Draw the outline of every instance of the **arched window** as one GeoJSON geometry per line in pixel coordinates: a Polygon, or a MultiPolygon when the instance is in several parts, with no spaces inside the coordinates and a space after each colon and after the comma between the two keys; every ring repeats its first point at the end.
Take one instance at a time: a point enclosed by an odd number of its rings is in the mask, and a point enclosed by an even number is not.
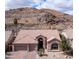
{"type": "Polygon", "coordinates": [[[57,43],[53,43],[51,46],[51,49],[58,49],[58,44],[57,43]]]}

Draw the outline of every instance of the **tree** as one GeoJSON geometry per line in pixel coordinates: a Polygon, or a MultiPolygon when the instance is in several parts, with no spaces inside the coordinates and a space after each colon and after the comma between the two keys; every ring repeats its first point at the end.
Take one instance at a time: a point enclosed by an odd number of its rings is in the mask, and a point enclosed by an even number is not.
{"type": "Polygon", "coordinates": [[[17,19],[15,17],[14,21],[14,25],[17,25],[18,23],[17,19]]]}
{"type": "Polygon", "coordinates": [[[60,37],[62,41],[61,42],[60,46],[64,52],[68,55],[74,56],[73,55],[73,49],[70,44],[69,41],[69,39],[66,39],[65,36],[60,34],[60,37]]]}
{"type": "Polygon", "coordinates": [[[60,37],[62,41],[61,42],[60,46],[64,52],[65,51],[71,50],[71,46],[69,42],[69,39],[66,39],[65,36],[60,34],[60,37]]]}
{"type": "Polygon", "coordinates": [[[14,24],[16,28],[15,31],[16,33],[15,34],[17,35],[17,28],[18,22],[16,17],[14,20],[14,24]]]}

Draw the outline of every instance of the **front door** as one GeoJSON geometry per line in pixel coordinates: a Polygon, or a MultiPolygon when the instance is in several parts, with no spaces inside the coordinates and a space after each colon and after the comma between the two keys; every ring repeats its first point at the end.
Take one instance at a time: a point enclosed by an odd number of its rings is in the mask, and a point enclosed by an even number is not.
{"type": "Polygon", "coordinates": [[[43,40],[44,39],[40,38],[38,40],[38,52],[39,50],[39,49],[43,49],[43,40]]]}

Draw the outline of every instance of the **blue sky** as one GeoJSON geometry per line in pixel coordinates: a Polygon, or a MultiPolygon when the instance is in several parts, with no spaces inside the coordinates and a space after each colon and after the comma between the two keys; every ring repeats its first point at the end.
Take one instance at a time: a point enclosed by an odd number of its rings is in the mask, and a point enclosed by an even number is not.
{"type": "Polygon", "coordinates": [[[54,9],[65,13],[70,14],[72,15],[73,11],[73,0],[6,0],[6,9],[10,9],[24,7],[31,7],[39,9],[43,8],[54,9]]]}

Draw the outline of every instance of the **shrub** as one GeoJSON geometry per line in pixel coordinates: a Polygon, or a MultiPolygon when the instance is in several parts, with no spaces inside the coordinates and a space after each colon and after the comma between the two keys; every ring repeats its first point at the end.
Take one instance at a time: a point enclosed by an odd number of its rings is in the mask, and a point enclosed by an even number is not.
{"type": "Polygon", "coordinates": [[[43,56],[44,50],[43,49],[39,49],[39,56],[43,56]]]}
{"type": "Polygon", "coordinates": [[[69,42],[69,39],[66,39],[65,36],[60,34],[60,37],[62,41],[61,42],[60,46],[65,53],[69,55],[73,56],[73,50],[69,42]]]}
{"type": "Polygon", "coordinates": [[[67,39],[64,37],[65,36],[60,34],[60,37],[62,41],[61,42],[60,47],[61,47],[63,51],[71,50],[71,46],[69,42],[69,39],[67,39]]]}

